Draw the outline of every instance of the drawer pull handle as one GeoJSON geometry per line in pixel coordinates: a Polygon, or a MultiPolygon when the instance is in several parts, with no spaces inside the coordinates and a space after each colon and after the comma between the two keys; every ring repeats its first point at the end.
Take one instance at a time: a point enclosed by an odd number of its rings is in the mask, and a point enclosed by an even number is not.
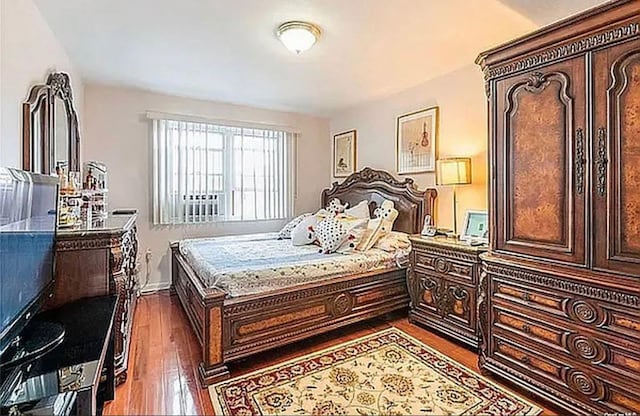
{"type": "Polygon", "coordinates": [[[520,358],[522,359],[520,359],[523,364],[528,365],[530,364],[530,358],[527,356],[525,355],[520,358]]]}
{"type": "Polygon", "coordinates": [[[529,325],[525,324],[523,324],[522,327],[522,331],[528,334],[529,333],[531,332],[531,329],[529,325]]]}
{"type": "Polygon", "coordinates": [[[585,185],[584,186],[585,169],[586,161],[585,157],[584,140],[584,132],[582,128],[578,128],[576,132],[576,139],[575,162],[576,190],[578,194],[583,194],[585,185]]]}
{"type": "Polygon", "coordinates": [[[521,298],[522,296],[523,301],[528,302],[529,302],[531,298],[530,297],[529,293],[525,292],[523,292],[521,298]]]}
{"type": "Polygon", "coordinates": [[[607,133],[605,127],[600,127],[598,130],[598,149],[595,164],[596,162],[597,174],[597,184],[596,182],[597,191],[600,196],[604,196],[606,194],[607,180],[607,166],[608,162],[607,151],[607,133]]]}

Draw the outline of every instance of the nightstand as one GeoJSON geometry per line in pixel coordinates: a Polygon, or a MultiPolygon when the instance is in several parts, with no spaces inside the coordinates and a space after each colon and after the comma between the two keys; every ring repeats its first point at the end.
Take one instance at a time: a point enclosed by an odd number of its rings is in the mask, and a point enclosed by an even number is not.
{"type": "Polygon", "coordinates": [[[415,235],[410,237],[412,243],[411,262],[407,277],[408,289],[411,299],[409,315],[409,321],[435,329],[474,348],[478,348],[477,312],[476,308],[480,266],[479,255],[487,250],[487,246],[471,246],[455,239],[443,237],[427,237],[415,235]]]}

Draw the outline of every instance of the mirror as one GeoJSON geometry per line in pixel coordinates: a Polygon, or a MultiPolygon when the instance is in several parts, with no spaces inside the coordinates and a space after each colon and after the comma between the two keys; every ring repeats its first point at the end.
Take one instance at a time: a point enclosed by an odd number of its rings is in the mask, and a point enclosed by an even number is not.
{"type": "Polygon", "coordinates": [[[69,133],[70,129],[69,123],[67,117],[67,111],[64,101],[54,96],[54,117],[53,117],[55,129],[54,134],[54,172],[56,168],[62,168],[69,173],[70,149],[71,138],[69,133]]]}
{"type": "Polygon", "coordinates": [[[73,100],[69,75],[60,71],[49,75],[46,84],[39,84],[32,87],[27,100],[23,105],[23,170],[47,174],[54,174],[57,167],[63,167],[68,172],[79,171],[79,142],[78,119],[73,100]]]}

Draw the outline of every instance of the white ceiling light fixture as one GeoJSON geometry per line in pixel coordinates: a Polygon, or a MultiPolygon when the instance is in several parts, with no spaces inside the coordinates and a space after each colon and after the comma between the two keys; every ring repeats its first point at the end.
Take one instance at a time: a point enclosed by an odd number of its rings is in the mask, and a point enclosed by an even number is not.
{"type": "Polygon", "coordinates": [[[311,23],[300,21],[290,21],[282,24],[278,27],[277,36],[287,49],[298,54],[299,54],[311,48],[316,43],[320,36],[321,32],[319,27],[311,23]]]}

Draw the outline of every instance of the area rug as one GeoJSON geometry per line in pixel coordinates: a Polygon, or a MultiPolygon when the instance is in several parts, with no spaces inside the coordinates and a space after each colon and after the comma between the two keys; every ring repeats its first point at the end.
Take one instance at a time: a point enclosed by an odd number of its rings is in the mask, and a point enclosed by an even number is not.
{"type": "Polygon", "coordinates": [[[398,329],[391,328],[362,338],[280,364],[215,384],[209,387],[216,414],[237,416],[260,415],[474,415],[533,416],[541,412],[540,408],[452,360],[398,329]]]}

